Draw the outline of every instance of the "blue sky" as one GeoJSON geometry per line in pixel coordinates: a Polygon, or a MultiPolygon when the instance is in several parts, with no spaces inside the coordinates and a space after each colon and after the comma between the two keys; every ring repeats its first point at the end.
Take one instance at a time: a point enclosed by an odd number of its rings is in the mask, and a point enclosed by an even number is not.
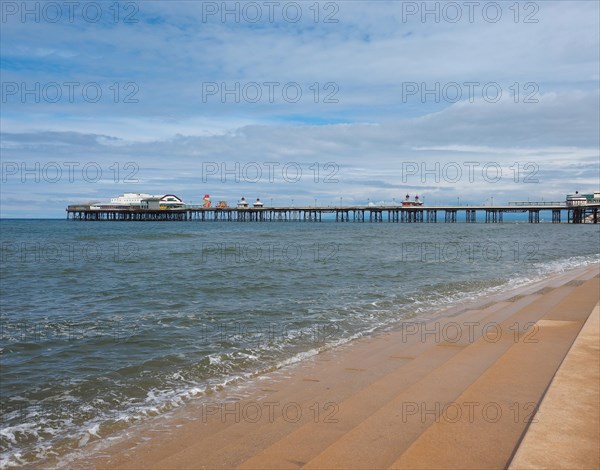
{"type": "Polygon", "coordinates": [[[0,42],[2,94],[0,127],[2,172],[0,217],[63,217],[67,203],[105,200],[124,192],[175,193],[188,202],[199,202],[204,194],[233,202],[243,195],[252,200],[257,196],[276,205],[307,204],[361,203],[398,200],[408,193],[423,196],[427,204],[455,202],[478,203],[523,200],[560,200],[575,190],[586,192],[600,188],[599,2],[481,2],[474,8],[467,2],[279,2],[276,6],[263,2],[82,2],[72,12],[64,2],[2,2],[0,42]]]}

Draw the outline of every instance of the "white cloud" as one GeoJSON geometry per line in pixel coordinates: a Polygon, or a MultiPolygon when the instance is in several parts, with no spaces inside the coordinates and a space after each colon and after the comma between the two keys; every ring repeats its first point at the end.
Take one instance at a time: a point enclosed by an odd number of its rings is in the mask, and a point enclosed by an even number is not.
{"type": "Polygon", "coordinates": [[[114,24],[107,18],[97,24],[6,21],[1,29],[2,81],[43,87],[51,82],[98,83],[104,95],[98,103],[85,102],[81,95],[54,103],[33,100],[31,95],[2,95],[2,163],[99,162],[106,175],[96,185],[80,181],[50,184],[15,181],[12,174],[2,187],[2,216],[12,215],[10,201],[28,201],[32,215],[40,213],[42,201],[53,200],[55,215],[62,211],[65,201],[107,197],[131,188],[107,178],[112,162],[138,164],[139,190],[180,192],[188,199],[208,190],[232,197],[246,190],[278,198],[333,199],[341,196],[356,200],[397,198],[405,186],[442,200],[459,193],[478,201],[491,192],[506,200],[534,193],[561,196],[577,187],[593,189],[598,185],[599,98],[598,91],[599,23],[597,2],[537,2],[536,23],[524,23],[525,3],[520,4],[520,22],[515,22],[508,3],[503,3],[503,20],[493,24],[476,15],[474,22],[420,21],[414,16],[403,22],[403,2],[339,2],[335,23],[314,22],[306,2],[301,22],[294,24],[279,19],[273,23],[202,21],[202,2],[141,2],[136,24],[114,24]],[[294,185],[285,181],[225,184],[202,180],[202,163],[211,162],[299,162],[308,173],[310,163],[335,162],[339,167],[338,184],[315,183],[308,178],[294,185]],[[444,164],[476,160],[504,165],[532,162],[538,165],[540,184],[526,185],[505,179],[498,183],[402,180],[402,163],[444,164]],[[257,103],[221,101],[220,94],[202,97],[203,83],[230,86],[259,83],[264,97],[257,103]],[[442,96],[404,95],[408,81],[429,89],[455,82],[462,88],[463,100],[453,104],[442,96]],[[285,83],[298,82],[304,95],[294,104],[279,94],[269,103],[264,82],[279,82],[278,94],[285,83]],[[502,99],[494,103],[481,93],[482,85],[492,82],[502,86],[502,99]],[[323,103],[329,82],[335,83],[337,103],[323,103]],[[468,100],[466,82],[480,82],[473,100],[468,100]],[[137,87],[132,96],[138,103],[124,103],[130,81],[137,87]],[[535,103],[523,102],[531,91],[535,103]],[[319,96],[316,104],[314,83],[318,83],[319,96]],[[115,82],[120,95],[115,104],[115,82]]]}

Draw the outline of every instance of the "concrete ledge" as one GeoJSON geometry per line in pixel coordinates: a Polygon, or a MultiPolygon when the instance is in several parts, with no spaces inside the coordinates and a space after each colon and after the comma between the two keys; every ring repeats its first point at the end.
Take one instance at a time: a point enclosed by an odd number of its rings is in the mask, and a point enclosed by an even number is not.
{"type": "Polygon", "coordinates": [[[571,348],[553,380],[544,398],[509,467],[511,469],[600,469],[600,304],[597,304],[571,348]]]}

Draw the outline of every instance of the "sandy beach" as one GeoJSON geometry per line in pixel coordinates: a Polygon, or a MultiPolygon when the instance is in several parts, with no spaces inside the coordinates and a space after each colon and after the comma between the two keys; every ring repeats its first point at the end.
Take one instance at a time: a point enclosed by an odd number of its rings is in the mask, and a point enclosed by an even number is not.
{"type": "Polygon", "coordinates": [[[200,404],[189,405],[173,416],[138,427],[128,438],[106,447],[85,459],[68,464],[73,467],[170,469],[177,468],[443,468],[598,468],[600,461],[598,450],[599,421],[598,410],[598,305],[600,298],[600,265],[593,265],[552,276],[542,281],[472,303],[453,307],[423,321],[404,322],[398,330],[360,339],[255,379],[251,388],[215,393],[200,404]]]}

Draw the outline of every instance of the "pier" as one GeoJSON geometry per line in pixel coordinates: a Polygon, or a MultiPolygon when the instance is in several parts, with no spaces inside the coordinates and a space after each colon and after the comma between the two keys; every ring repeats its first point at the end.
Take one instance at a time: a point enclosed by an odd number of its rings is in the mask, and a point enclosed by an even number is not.
{"type": "Polygon", "coordinates": [[[148,209],[134,208],[112,209],[93,209],[85,205],[70,205],[66,210],[68,220],[81,221],[160,221],[229,222],[322,222],[324,214],[331,214],[334,221],[342,223],[352,222],[391,223],[457,223],[459,214],[464,214],[465,223],[502,223],[506,213],[528,213],[528,223],[540,223],[540,211],[551,212],[551,223],[598,223],[600,204],[590,204],[578,206],[568,205],[564,203],[513,203],[507,205],[449,206],[364,206],[330,207],[307,206],[303,207],[229,207],[225,208],[192,206],[173,209],[148,209]],[[567,214],[566,218],[562,217],[563,213],[567,214]]]}

